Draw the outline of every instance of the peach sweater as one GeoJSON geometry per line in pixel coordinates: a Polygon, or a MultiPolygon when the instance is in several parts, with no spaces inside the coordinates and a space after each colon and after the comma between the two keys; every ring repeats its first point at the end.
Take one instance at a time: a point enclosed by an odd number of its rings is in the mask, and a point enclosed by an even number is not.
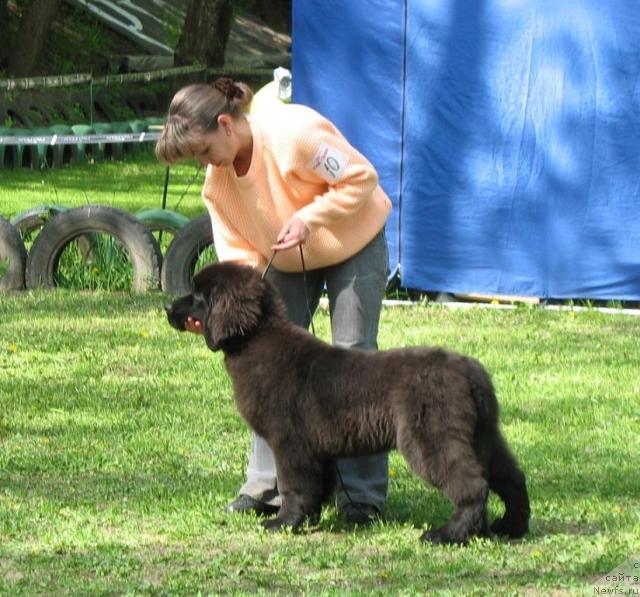
{"type": "MultiPolygon", "coordinates": [[[[236,260],[263,270],[271,254],[271,247],[284,224],[295,214],[308,226],[310,234],[303,247],[306,267],[312,269],[333,265],[349,258],[365,247],[383,227],[391,208],[391,202],[379,185],[377,174],[372,165],[350,145],[332,123],[310,108],[293,104],[283,104],[248,116],[253,136],[253,148],[250,168],[244,176],[238,177],[232,167],[208,167],[202,195],[211,217],[216,251],[219,261],[236,260]]],[[[301,271],[300,250],[296,247],[278,253],[272,264],[279,270],[289,272],[301,271]]]]}

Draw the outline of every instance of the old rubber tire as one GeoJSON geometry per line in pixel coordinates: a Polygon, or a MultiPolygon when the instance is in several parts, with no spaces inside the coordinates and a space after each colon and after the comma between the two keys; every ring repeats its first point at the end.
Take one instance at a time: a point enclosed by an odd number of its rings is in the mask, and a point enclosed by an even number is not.
{"type": "Polygon", "coordinates": [[[196,264],[199,257],[204,250],[213,244],[213,237],[210,218],[207,213],[190,222],[177,232],[164,258],[161,276],[161,286],[163,291],[171,295],[180,296],[192,292],[192,280],[196,264]]]}
{"type": "MultiPolygon", "coordinates": [[[[11,223],[16,227],[22,238],[27,249],[30,243],[34,241],[34,236],[39,233],[42,228],[48,221],[52,217],[67,210],[67,207],[59,205],[41,205],[27,210],[15,216],[11,219],[11,223]]],[[[91,251],[93,238],[91,234],[78,239],[80,250],[84,256],[89,255],[91,251]]]]}
{"type": "Polygon", "coordinates": [[[163,209],[147,209],[136,212],[136,217],[145,224],[153,231],[159,231],[168,232],[175,235],[179,230],[189,223],[189,219],[184,215],[174,211],[163,209]]]}
{"type": "Polygon", "coordinates": [[[28,288],[46,287],[51,288],[55,286],[55,277],[60,257],[67,246],[76,238],[95,232],[102,233],[116,238],[127,252],[133,266],[133,275],[132,290],[136,293],[158,288],[160,268],[162,257],[157,243],[149,229],[131,214],[116,208],[98,205],[70,209],[52,218],[45,226],[34,242],[27,261],[26,282],[28,288]]]}
{"type": "Polygon", "coordinates": [[[25,268],[27,260],[27,253],[19,233],[13,225],[7,220],[0,216],[0,260],[8,259],[8,266],[5,272],[0,278],[0,291],[9,290],[19,290],[24,288],[25,284],[25,268]]]}
{"type": "Polygon", "coordinates": [[[33,232],[38,230],[43,227],[50,218],[68,209],[66,207],[58,205],[40,205],[22,212],[11,219],[11,223],[19,232],[23,239],[30,236],[33,232]]]}

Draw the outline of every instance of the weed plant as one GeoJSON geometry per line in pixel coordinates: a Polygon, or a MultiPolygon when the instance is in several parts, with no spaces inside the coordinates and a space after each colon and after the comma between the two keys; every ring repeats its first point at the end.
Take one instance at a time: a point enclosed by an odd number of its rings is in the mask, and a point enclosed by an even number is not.
{"type": "Polygon", "coordinates": [[[124,291],[131,289],[133,278],[133,267],[127,252],[117,240],[106,234],[93,233],[71,242],[65,249],[60,257],[55,279],[56,285],[63,288],[89,290],[124,291]]]}

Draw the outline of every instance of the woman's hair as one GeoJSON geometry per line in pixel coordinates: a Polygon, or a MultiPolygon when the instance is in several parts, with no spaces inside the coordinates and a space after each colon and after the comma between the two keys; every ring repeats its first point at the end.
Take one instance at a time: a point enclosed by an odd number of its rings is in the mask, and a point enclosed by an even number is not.
{"type": "Polygon", "coordinates": [[[176,93],[170,104],[167,119],[155,149],[157,158],[164,163],[171,164],[181,159],[193,157],[192,147],[202,133],[216,130],[218,126],[218,115],[227,114],[235,118],[247,112],[253,96],[251,89],[244,83],[236,82],[226,76],[217,79],[211,84],[195,84],[183,88],[176,93]]]}

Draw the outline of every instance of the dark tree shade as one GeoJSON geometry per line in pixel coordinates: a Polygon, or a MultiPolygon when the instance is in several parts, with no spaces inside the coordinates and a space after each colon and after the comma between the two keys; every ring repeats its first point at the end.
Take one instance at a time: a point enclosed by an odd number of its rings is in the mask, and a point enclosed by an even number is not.
{"type": "Polygon", "coordinates": [[[0,0],[0,69],[6,68],[9,55],[9,29],[8,22],[9,18],[7,0],[0,0]]]}
{"type": "Polygon", "coordinates": [[[9,56],[8,71],[12,76],[27,76],[31,74],[47,41],[47,36],[51,25],[56,15],[60,0],[34,0],[23,13],[14,46],[9,56]]]}
{"type": "Polygon", "coordinates": [[[232,9],[230,0],[190,0],[187,11],[182,31],[176,50],[175,65],[185,65],[197,63],[210,67],[222,66],[224,62],[224,54],[231,26],[232,9]]]}
{"type": "Polygon", "coordinates": [[[292,0],[236,0],[236,5],[243,7],[259,17],[269,26],[275,30],[290,33],[291,31],[291,18],[292,0]]]}

